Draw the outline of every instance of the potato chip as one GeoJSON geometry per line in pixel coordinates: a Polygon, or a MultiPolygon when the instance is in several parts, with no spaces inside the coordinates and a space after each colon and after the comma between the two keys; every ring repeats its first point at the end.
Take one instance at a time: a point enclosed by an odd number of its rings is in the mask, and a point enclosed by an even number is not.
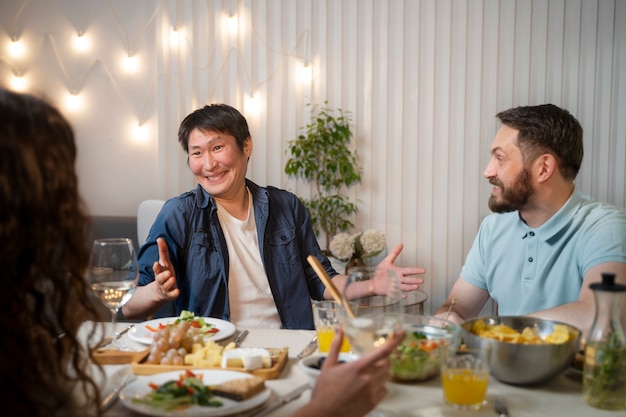
{"type": "Polygon", "coordinates": [[[555,324],[553,328],[553,332],[546,336],[545,340],[547,343],[558,344],[564,343],[568,341],[570,337],[569,336],[569,332],[567,326],[558,324],[555,324]]]}
{"type": "Polygon", "coordinates": [[[482,320],[478,320],[473,323],[470,331],[478,336],[497,340],[503,342],[525,344],[560,344],[569,341],[569,332],[567,326],[560,324],[555,324],[552,333],[543,338],[541,337],[536,328],[526,327],[520,333],[508,326],[501,324],[488,325],[482,320]]]}

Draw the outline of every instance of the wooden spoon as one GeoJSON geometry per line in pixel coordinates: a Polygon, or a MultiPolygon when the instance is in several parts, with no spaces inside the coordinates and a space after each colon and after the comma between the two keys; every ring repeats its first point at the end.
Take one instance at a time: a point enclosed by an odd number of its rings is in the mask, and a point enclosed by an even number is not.
{"type": "Polygon", "coordinates": [[[328,275],[323,267],[317,258],[312,255],[307,256],[307,260],[319,277],[329,290],[334,299],[339,305],[344,307],[350,318],[354,318],[355,314],[351,307],[349,302],[345,302],[336,286],[334,284],[332,280],[328,275]]]}

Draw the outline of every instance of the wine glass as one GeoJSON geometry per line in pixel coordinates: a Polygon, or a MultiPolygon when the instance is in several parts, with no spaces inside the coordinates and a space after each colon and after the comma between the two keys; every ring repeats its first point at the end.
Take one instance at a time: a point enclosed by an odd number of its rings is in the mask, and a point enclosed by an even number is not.
{"type": "MultiPolygon", "coordinates": [[[[353,317],[346,312],[341,322],[345,335],[350,343],[354,355],[361,356],[370,352],[384,343],[389,336],[403,328],[403,313],[402,294],[397,273],[392,269],[378,267],[372,270],[357,270],[350,273],[342,294],[344,300],[351,299],[357,306],[353,317]],[[370,295],[373,290],[376,295],[370,295]]],[[[378,408],[367,415],[369,417],[391,417],[395,414],[378,408]]]]}
{"type": "Polygon", "coordinates": [[[127,238],[96,239],[93,244],[88,271],[88,279],[92,290],[101,302],[111,311],[112,316],[111,323],[112,333],[111,349],[126,350],[116,338],[117,312],[130,298],[136,287],[139,275],[137,256],[132,240],[127,238]]]}
{"type": "Polygon", "coordinates": [[[402,293],[398,276],[394,269],[374,266],[360,266],[362,267],[348,269],[348,279],[344,287],[342,296],[346,299],[352,300],[358,307],[359,315],[366,315],[378,313],[399,313],[403,312],[402,293]]]}

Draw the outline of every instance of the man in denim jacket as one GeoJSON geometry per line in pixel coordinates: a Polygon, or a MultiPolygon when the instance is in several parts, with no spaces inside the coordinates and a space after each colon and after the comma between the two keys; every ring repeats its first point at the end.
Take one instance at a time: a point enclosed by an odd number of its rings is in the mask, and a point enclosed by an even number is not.
{"type": "MultiPolygon", "coordinates": [[[[184,309],[201,316],[215,317],[231,321],[239,327],[314,329],[310,300],[331,299],[331,294],[305,259],[311,254],[318,258],[337,287],[343,288],[347,277],[337,274],[321,251],[311,226],[306,208],[294,194],[272,187],[261,187],[246,179],[247,166],[252,150],[252,141],[245,118],[234,108],[221,104],[203,106],[186,117],[179,128],[178,139],[187,154],[190,168],[199,184],[197,188],[167,201],[157,217],[139,254],[140,272],[139,286],[123,310],[123,315],[130,320],[152,315],[165,304],[173,300],[176,316],[184,309]]],[[[397,271],[404,291],[416,290],[424,280],[415,276],[424,272],[423,268],[398,268],[392,264],[403,248],[400,244],[380,263],[397,271]]],[[[372,295],[377,291],[368,288],[372,295]]]]}

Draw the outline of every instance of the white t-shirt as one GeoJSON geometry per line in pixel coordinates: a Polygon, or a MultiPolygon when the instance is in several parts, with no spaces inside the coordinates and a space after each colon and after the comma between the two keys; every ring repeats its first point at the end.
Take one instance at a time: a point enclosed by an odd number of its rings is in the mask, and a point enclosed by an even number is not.
{"type": "Polygon", "coordinates": [[[282,328],[281,323],[271,291],[261,258],[254,216],[252,196],[248,189],[249,202],[247,219],[242,221],[230,215],[221,205],[217,204],[217,213],[223,231],[229,254],[229,274],[228,281],[231,321],[239,328],[282,328]]]}

